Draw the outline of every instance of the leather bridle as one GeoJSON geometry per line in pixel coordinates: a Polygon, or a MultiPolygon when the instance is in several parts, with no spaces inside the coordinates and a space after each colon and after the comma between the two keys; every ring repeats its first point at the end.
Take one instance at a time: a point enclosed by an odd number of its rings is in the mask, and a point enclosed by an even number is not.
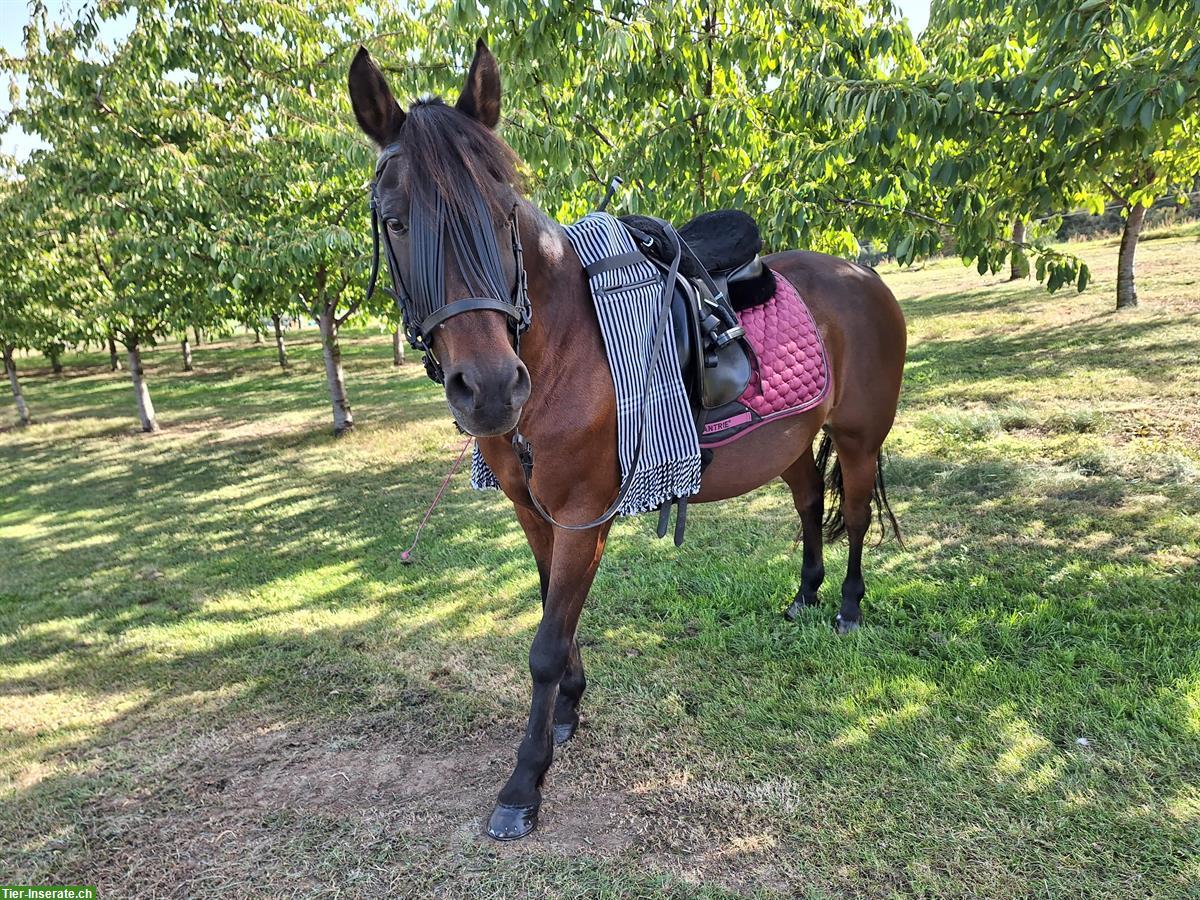
{"type": "MultiPolygon", "coordinates": [[[[517,217],[517,205],[515,201],[508,217],[516,275],[507,301],[493,297],[472,296],[445,303],[445,290],[438,290],[434,299],[425,298],[427,309],[420,309],[403,282],[391,240],[384,240],[393,286],[391,292],[401,312],[407,341],[417,350],[423,352],[427,374],[435,382],[442,385],[445,376],[432,348],[431,337],[435,329],[457,314],[480,310],[494,310],[506,315],[518,358],[521,334],[529,328],[532,313],[517,217]]],[[[643,456],[651,373],[664,348],[672,300],[685,244],[668,224],[667,230],[677,239],[677,248],[669,265],[654,262],[665,272],[650,356],[643,381],[638,433],[629,472],[620,482],[617,495],[604,512],[591,521],[575,524],[559,522],[541,503],[532,489],[533,447],[517,428],[513,431],[511,442],[521,468],[524,486],[537,513],[547,522],[563,530],[585,531],[612,521],[632,488],[643,456]]],[[[490,265],[463,252],[466,244],[462,222],[447,214],[440,198],[436,200],[434,228],[419,239],[434,242],[414,254],[414,265],[441,265],[443,230],[448,233],[455,247],[460,267],[468,267],[467,281],[496,283],[486,270],[490,265]]],[[[367,297],[372,297],[378,279],[380,255],[380,177],[389,162],[402,152],[400,144],[392,144],[381,150],[371,187],[370,207],[374,247],[367,297]]],[[[492,221],[483,198],[471,187],[479,221],[466,227],[484,229],[472,235],[485,237],[482,255],[491,256],[491,269],[499,268],[494,239],[484,223],[492,221]]],[[[681,542],[687,499],[665,502],[660,509],[659,537],[665,534],[667,517],[672,502],[678,502],[676,545],[681,542]]],[[[624,257],[613,257],[599,264],[606,268],[628,264],[624,257]]],[[[596,263],[588,271],[589,276],[599,270],[596,263]]],[[[696,420],[697,429],[702,428],[702,417],[696,420]]]]}
{"type": "MultiPolygon", "coordinates": [[[[473,296],[446,302],[444,291],[438,291],[438,297],[428,298],[420,309],[404,283],[391,240],[383,240],[393,287],[390,291],[401,313],[406,337],[411,347],[423,353],[426,370],[432,381],[443,384],[444,372],[432,348],[432,335],[437,328],[456,315],[479,310],[494,310],[506,315],[518,355],[521,334],[529,328],[532,313],[519,228],[518,207],[515,201],[507,219],[516,274],[506,301],[497,297],[473,296]]],[[[373,255],[367,293],[368,300],[373,296],[379,273],[381,235],[379,185],[381,176],[388,163],[400,154],[403,146],[394,142],[380,152],[371,186],[370,208],[373,244],[373,255]]],[[[442,202],[438,200],[438,211],[434,225],[435,240],[440,244],[443,228],[449,233],[462,266],[467,259],[473,260],[473,254],[464,252],[467,237],[460,221],[444,221],[442,202]]],[[[486,213],[484,201],[472,187],[477,205],[486,213]]],[[[486,281],[495,273],[479,272],[476,282],[486,281]]],[[[440,266],[441,253],[439,245],[433,257],[440,266]]]]}

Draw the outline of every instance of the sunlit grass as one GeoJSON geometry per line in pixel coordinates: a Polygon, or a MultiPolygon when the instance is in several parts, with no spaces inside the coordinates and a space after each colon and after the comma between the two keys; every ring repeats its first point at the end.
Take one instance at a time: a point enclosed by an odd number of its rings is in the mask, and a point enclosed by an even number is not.
{"type": "Polygon", "coordinates": [[[1146,242],[1139,252],[1139,310],[1111,312],[1114,245],[1072,245],[1093,265],[1098,284],[1081,296],[980,279],[951,259],[885,275],[909,314],[910,355],[900,416],[889,444],[889,491],[908,539],[867,553],[867,628],[841,640],[828,627],[845,559],[844,544],[828,548],[825,606],[790,624],[779,614],[796,589],[795,513],[782,485],[692,513],[685,548],[654,540],[648,518],[617,524],[580,630],[590,684],[580,736],[561,756],[547,786],[547,817],[537,841],[501,852],[475,836],[506,770],[527,709],[526,649],[539,617],[536,572],[503,497],[471,492],[461,475],[428,527],[413,567],[398,560],[461,441],[417,361],[393,370],[388,337],[374,328],[346,335],[346,371],[359,431],[339,441],[330,437],[315,331],[292,336],[292,372],[278,372],[272,350],[241,339],[196,348],[197,372],[185,376],[170,345],[148,354],[149,379],[165,430],[151,439],[133,432],[130,386],[96,354],[70,358],[60,379],[22,359],[35,427],[0,432],[0,713],[0,883],[96,882],[113,894],[136,893],[139,876],[196,888],[218,877],[242,895],[286,892],[296,871],[312,872],[311,891],[377,894],[397,885],[500,895],[752,891],[841,896],[1188,895],[1200,874],[1200,576],[1200,245],[1192,232],[1146,242]],[[301,752],[314,754],[318,775],[352,782],[385,761],[452,758],[463,796],[406,804],[383,795],[340,806],[255,805],[242,791],[301,752]]]}

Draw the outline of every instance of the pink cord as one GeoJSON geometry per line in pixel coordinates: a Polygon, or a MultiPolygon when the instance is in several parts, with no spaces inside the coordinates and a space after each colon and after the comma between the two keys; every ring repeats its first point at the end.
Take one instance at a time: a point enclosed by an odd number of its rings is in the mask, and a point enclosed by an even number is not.
{"type": "Polygon", "coordinates": [[[457,458],[448,472],[418,527],[412,543],[408,549],[401,552],[400,559],[403,564],[412,564],[410,554],[415,548],[424,527],[443,495],[452,478],[460,466],[473,439],[468,437],[464,443],[457,458]]]}

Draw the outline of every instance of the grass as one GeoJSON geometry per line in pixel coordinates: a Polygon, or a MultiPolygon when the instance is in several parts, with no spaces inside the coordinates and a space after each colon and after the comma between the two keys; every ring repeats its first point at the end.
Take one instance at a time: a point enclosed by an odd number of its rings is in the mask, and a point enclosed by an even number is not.
{"type": "Polygon", "coordinates": [[[181,374],[173,347],[148,354],[148,375],[165,431],[154,438],[133,433],[131,389],[98,355],[68,358],[64,377],[28,371],[25,390],[37,424],[0,434],[0,883],[99,883],[103,896],[226,895],[699,896],[1198,896],[1200,887],[1200,245],[1191,231],[1145,242],[1138,255],[1141,309],[1112,313],[1113,242],[1072,246],[1091,262],[1098,283],[1082,296],[979,279],[952,260],[885,274],[910,318],[910,352],[900,416],[889,445],[889,489],[908,540],[867,554],[867,628],[841,640],[830,629],[845,545],[829,548],[825,606],[792,625],[779,614],[796,589],[795,516],[781,483],[726,504],[695,509],[683,550],[653,540],[650,518],[619,523],[582,620],[589,685],[580,735],[555,760],[539,833],[515,847],[480,838],[481,823],[510,766],[527,705],[526,650],[539,614],[535,568],[505,501],[456,481],[409,568],[397,560],[458,444],[441,399],[416,363],[392,370],[387,335],[359,330],[346,338],[346,367],[360,430],[341,441],[331,438],[314,333],[293,340],[294,371],[280,374],[271,349],[239,340],[196,348],[197,373],[181,374]]]}

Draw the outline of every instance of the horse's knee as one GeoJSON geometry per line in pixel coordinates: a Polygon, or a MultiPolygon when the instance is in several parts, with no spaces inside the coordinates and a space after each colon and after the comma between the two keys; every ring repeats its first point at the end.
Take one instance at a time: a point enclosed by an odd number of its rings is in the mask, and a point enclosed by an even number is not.
{"type": "Polygon", "coordinates": [[[559,683],[566,671],[570,646],[568,641],[554,637],[538,634],[531,645],[529,657],[530,674],[535,684],[543,685],[559,683]]]}

